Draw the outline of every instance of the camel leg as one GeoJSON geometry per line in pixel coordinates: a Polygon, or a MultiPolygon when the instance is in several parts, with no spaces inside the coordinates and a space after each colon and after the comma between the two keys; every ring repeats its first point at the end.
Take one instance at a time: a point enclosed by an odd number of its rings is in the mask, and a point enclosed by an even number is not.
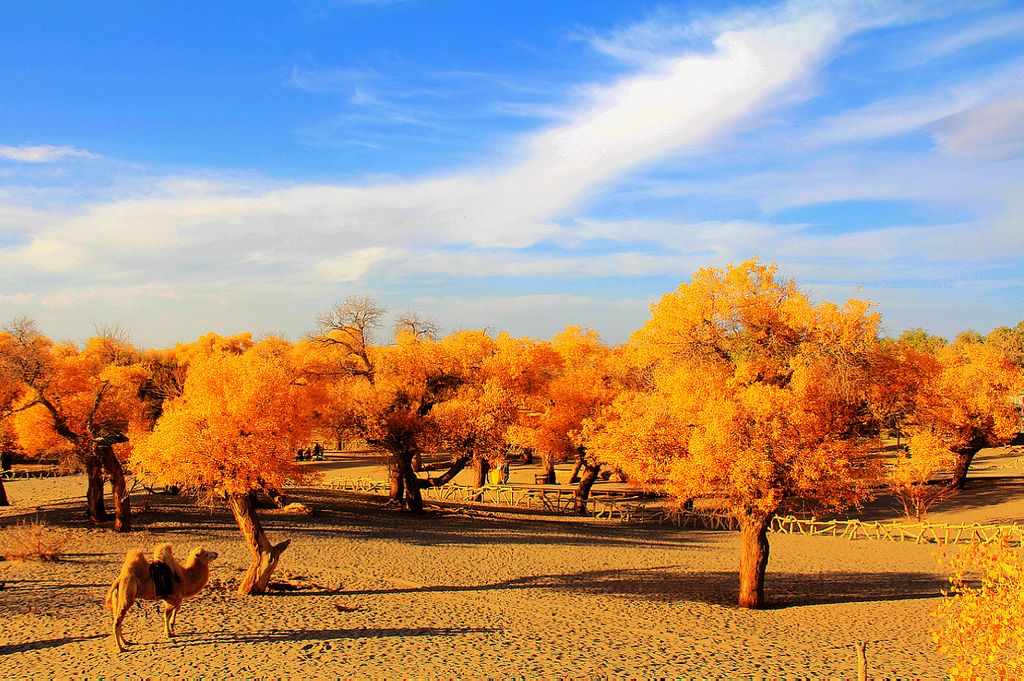
{"type": "Polygon", "coordinates": [[[177,607],[169,603],[165,602],[164,605],[164,615],[165,633],[168,638],[174,637],[174,625],[177,611],[177,607]]]}
{"type": "Polygon", "coordinates": [[[114,636],[119,652],[123,652],[130,643],[123,637],[123,622],[129,610],[134,603],[135,591],[134,584],[130,582],[120,584],[114,595],[113,603],[114,615],[114,636]]]}

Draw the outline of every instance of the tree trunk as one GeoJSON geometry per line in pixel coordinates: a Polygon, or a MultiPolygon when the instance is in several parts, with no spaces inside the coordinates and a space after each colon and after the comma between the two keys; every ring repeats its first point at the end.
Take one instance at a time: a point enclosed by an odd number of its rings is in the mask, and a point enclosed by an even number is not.
{"type": "Polygon", "coordinates": [[[553,453],[549,452],[545,452],[542,457],[542,461],[544,469],[544,473],[546,476],[546,484],[556,484],[557,480],[555,470],[555,457],[553,453]]]}
{"type": "Polygon", "coordinates": [[[576,484],[580,482],[580,478],[579,476],[581,468],[584,466],[584,456],[581,454],[579,454],[569,479],[569,484],[576,484]]]}
{"type": "Polygon", "coordinates": [[[398,461],[398,470],[403,480],[405,502],[403,507],[410,512],[419,514],[424,511],[421,490],[418,477],[412,467],[413,453],[401,453],[396,457],[398,461]]]}
{"type": "Polygon", "coordinates": [[[96,457],[88,456],[85,462],[88,483],[87,494],[88,517],[94,523],[104,522],[107,518],[104,501],[104,480],[102,463],[96,457]]]}
{"type": "Polygon", "coordinates": [[[958,490],[964,489],[969,469],[973,459],[980,450],[981,447],[972,447],[955,451],[956,460],[952,478],[949,485],[949,489],[958,490]]]}
{"type": "Polygon", "coordinates": [[[523,451],[522,457],[524,465],[532,465],[534,458],[534,450],[528,448],[523,451]]]}
{"type": "Polygon", "coordinates": [[[256,514],[253,493],[233,493],[228,495],[228,502],[248,548],[252,556],[252,560],[238,587],[238,593],[242,595],[260,594],[265,593],[271,577],[279,561],[280,555],[288,546],[291,540],[286,540],[276,545],[271,545],[256,514]]]}
{"type": "MultiPolygon", "coordinates": [[[[490,468],[489,462],[483,458],[478,458],[474,463],[474,487],[479,489],[487,485],[487,479],[490,468]]],[[[474,496],[473,501],[481,501],[483,497],[482,491],[478,491],[474,496]]]]}
{"type": "Polygon", "coordinates": [[[389,499],[403,508],[405,507],[404,488],[404,479],[397,461],[391,461],[388,466],[389,484],[389,499]]]}
{"type": "Polygon", "coordinates": [[[422,454],[418,451],[413,455],[412,462],[412,468],[414,472],[420,472],[423,466],[422,461],[422,454]]]}
{"type": "Polygon", "coordinates": [[[600,465],[585,465],[584,472],[575,491],[574,498],[574,512],[576,515],[585,516],[589,515],[588,508],[589,495],[593,485],[597,478],[600,470],[600,465]]]}
{"type": "Polygon", "coordinates": [[[4,485],[2,477],[0,477],[0,506],[10,506],[9,502],[4,485]]]}
{"type": "Polygon", "coordinates": [[[764,607],[764,580],[770,549],[767,537],[767,532],[772,514],[762,515],[739,514],[738,518],[740,525],[740,548],[739,593],[738,603],[742,607],[756,609],[764,607]]]}
{"type": "Polygon", "coordinates": [[[456,477],[465,467],[471,459],[471,455],[467,453],[459,456],[451,461],[449,466],[445,472],[436,478],[423,480],[418,481],[421,487],[439,487],[445,485],[456,477]]]}
{"type": "Polygon", "coordinates": [[[486,486],[488,482],[487,478],[491,467],[489,463],[486,459],[480,458],[474,462],[474,487],[481,487],[486,486]]]}
{"type": "Polygon", "coordinates": [[[123,468],[111,445],[97,445],[96,451],[103,464],[104,468],[110,477],[115,515],[114,531],[119,532],[131,532],[131,504],[123,468]]]}

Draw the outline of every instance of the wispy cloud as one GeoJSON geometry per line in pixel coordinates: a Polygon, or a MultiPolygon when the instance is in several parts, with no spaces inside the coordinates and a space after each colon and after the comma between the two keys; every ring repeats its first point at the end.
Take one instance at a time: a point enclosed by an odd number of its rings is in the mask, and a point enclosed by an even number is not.
{"type": "Polygon", "coordinates": [[[23,146],[0,146],[0,160],[22,163],[53,163],[69,159],[97,159],[97,155],[90,152],[72,147],[64,146],[40,145],[27,145],[23,146]]]}

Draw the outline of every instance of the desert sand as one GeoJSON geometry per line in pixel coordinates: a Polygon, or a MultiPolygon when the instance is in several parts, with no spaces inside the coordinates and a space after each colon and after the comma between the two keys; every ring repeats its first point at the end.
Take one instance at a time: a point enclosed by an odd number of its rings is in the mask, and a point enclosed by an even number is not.
{"type": "MultiPolygon", "coordinates": [[[[122,535],[88,525],[84,517],[84,478],[72,477],[7,482],[13,506],[0,509],[0,528],[36,516],[72,535],[61,562],[0,561],[0,678],[134,677],[443,678],[520,677],[855,678],[854,640],[867,640],[870,674],[878,678],[942,678],[948,665],[930,642],[931,611],[946,583],[941,558],[959,549],[917,544],[772,534],[766,591],[771,608],[752,612],[734,607],[738,546],[734,533],[649,524],[627,524],[492,507],[429,504],[428,515],[416,518],[382,506],[382,497],[304,487],[288,490],[291,497],[317,509],[311,517],[264,509],[260,514],[272,541],[292,538],[276,577],[290,590],[259,597],[237,597],[231,588],[249,560],[240,535],[227,509],[200,505],[186,497],[143,493],[133,496],[136,531],[122,535]],[[102,600],[126,550],[172,541],[181,555],[197,544],[219,552],[209,589],[184,605],[178,620],[178,637],[166,640],[153,602],[132,610],[124,629],[133,647],[117,655],[102,600]]],[[[996,453],[981,461],[966,493],[932,511],[934,521],[1010,521],[1023,517],[1024,484],[996,453]]],[[[383,473],[373,461],[323,465],[328,475],[383,473]]],[[[894,517],[891,504],[882,499],[863,511],[867,517],[894,517]]]]}

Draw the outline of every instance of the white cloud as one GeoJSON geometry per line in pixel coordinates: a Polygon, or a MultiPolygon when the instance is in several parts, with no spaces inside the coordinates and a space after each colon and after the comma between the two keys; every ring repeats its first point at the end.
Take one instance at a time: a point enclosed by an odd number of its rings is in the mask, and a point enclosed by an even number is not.
{"type": "MultiPolygon", "coordinates": [[[[49,225],[34,232],[30,243],[0,259],[46,271],[113,271],[154,261],[161,266],[188,255],[188,269],[219,268],[228,253],[259,251],[284,259],[319,248],[324,258],[350,258],[354,245],[379,260],[382,252],[374,249],[463,244],[484,248],[521,248],[558,235],[563,229],[556,223],[618,177],[668,154],[699,150],[754,113],[771,106],[782,93],[810,76],[843,31],[834,16],[822,10],[795,17],[787,10],[767,22],[715,35],[713,52],[669,56],[608,86],[592,88],[587,99],[566,123],[524,138],[505,162],[463,173],[419,180],[357,185],[302,185],[272,189],[253,186],[178,182],[175,193],[158,186],[156,195],[124,198],[91,204],[72,217],[57,215],[49,225]]],[[[361,264],[348,271],[364,272],[361,264]]]]}
{"type": "Polygon", "coordinates": [[[989,44],[1007,41],[1019,41],[1024,33],[1024,12],[1007,13],[1003,12],[965,25],[953,33],[944,35],[916,48],[916,63],[947,56],[979,44],[989,44]]]}
{"type": "MultiPolygon", "coordinates": [[[[945,155],[927,151],[862,154],[850,149],[791,160],[783,143],[773,150],[781,158],[769,167],[751,163],[750,170],[659,184],[638,199],[669,196],[745,200],[766,213],[823,202],[856,199],[913,199],[955,206],[990,206],[985,218],[926,228],[892,227],[835,235],[756,219],[680,219],[597,219],[586,215],[593,198],[656,163],[705,161],[720,151],[714,146],[739,131],[755,130],[782,105],[816,94],[814,80],[846,34],[886,14],[854,15],[864,4],[796,2],[776,11],[729,17],[723,25],[697,22],[681,27],[653,20],[593,43],[609,54],[630,59],[635,71],[554,108],[560,113],[547,128],[519,138],[489,164],[417,178],[374,178],[346,184],[281,184],[262,179],[177,176],[136,182],[130,190],[68,209],[40,209],[41,201],[2,201],[0,224],[15,236],[0,248],[0,284],[45,281],[43,305],[58,319],[127,308],[175,337],[238,325],[258,331],[308,319],[332,300],[376,282],[386,291],[437,280],[498,277],[547,280],[658,277],[684,280],[697,267],[735,262],[758,253],[816,281],[888,281],[900,276],[938,281],[951,264],[1024,252],[1024,232],[1008,211],[1024,173],[1012,158],[1000,161],[1004,173],[991,173],[994,150],[1011,148],[1020,117],[1019,101],[1000,99],[1011,76],[911,98],[891,98],[833,116],[803,148],[886,138],[914,130],[931,130],[945,155]],[[188,318],[187,328],[173,324],[166,309],[188,318]],[[677,46],[700,43],[700,52],[677,46]],[[912,253],[914,262],[893,264],[912,253]]],[[[412,299],[413,304],[451,326],[487,326],[500,317],[509,328],[546,335],[570,322],[628,329],[643,321],[649,301],[645,296],[489,296],[483,287],[465,295],[412,299]]],[[[354,93],[359,106],[380,107],[358,72],[305,69],[292,72],[293,86],[313,91],[354,93]]]]}
{"type": "Polygon", "coordinates": [[[944,119],[935,126],[934,134],[941,148],[947,153],[972,159],[989,160],[1011,158],[1024,155],[1024,96],[1019,95],[988,102],[944,119]]]}
{"type": "Polygon", "coordinates": [[[24,146],[0,146],[0,160],[22,163],[52,163],[68,159],[94,159],[99,157],[90,152],[72,147],[64,146],[38,145],[28,145],[24,146]]]}
{"type": "Polygon", "coordinates": [[[375,266],[389,258],[391,254],[388,249],[380,247],[360,249],[319,261],[316,265],[316,269],[323,279],[330,282],[337,282],[348,283],[360,280],[375,266]]]}

